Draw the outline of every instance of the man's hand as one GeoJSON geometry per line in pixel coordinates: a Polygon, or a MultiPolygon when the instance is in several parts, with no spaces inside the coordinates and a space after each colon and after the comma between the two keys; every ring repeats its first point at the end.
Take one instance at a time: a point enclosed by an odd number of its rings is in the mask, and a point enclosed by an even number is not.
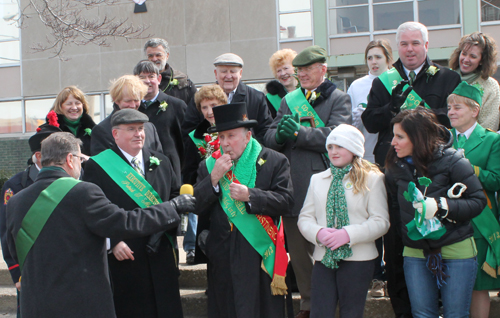
{"type": "Polygon", "coordinates": [[[297,139],[298,134],[300,130],[300,118],[298,113],[296,113],[295,116],[291,116],[283,123],[282,128],[286,137],[294,141],[297,139]]]}
{"type": "Polygon", "coordinates": [[[19,292],[20,290],[21,292],[21,282],[17,282],[16,281],[15,286],[19,292]]]}
{"type": "Polygon", "coordinates": [[[229,154],[223,154],[220,158],[215,161],[214,167],[211,173],[211,178],[212,184],[215,188],[219,181],[229,169],[231,169],[232,165],[232,161],[229,154]]]}
{"type": "Polygon", "coordinates": [[[112,251],[114,255],[118,261],[121,261],[129,259],[133,261],[134,260],[133,253],[134,253],[128,246],[125,242],[121,241],[114,247],[113,247],[112,251]]]}
{"type": "Polygon", "coordinates": [[[232,199],[239,201],[245,202],[249,202],[250,201],[249,196],[249,191],[247,186],[232,182],[229,187],[230,191],[230,195],[232,199]]]}
{"type": "Polygon", "coordinates": [[[287,137],[283,129],[283,125],[287,120],[290,116],[291,115],[284,115],[280,121],[277,126],[276,132],[275,139],[278,144],[282,144],[286,141],[287,137]]]}
{"type": "Polygon", "coordinates": [[[392,91],[391,102],[391,111],[395,113],[399,113],[400,109],[400,108],[404,103],[405,102],[408,95],[413,89],[413,87],[409,86],[404,92],[402,91],[405,85],[409,83],[407,80],[402,80],[398,85],[394,87],[392,91]]]}
{"type": "Polygon", "coordinates": [[[178,214],[192,212],[195,210],[196,200],[194,196],[189,194],[183,194],[176,197],[169,201],[170,202],[171,202],[175,209],[178,214]]]}

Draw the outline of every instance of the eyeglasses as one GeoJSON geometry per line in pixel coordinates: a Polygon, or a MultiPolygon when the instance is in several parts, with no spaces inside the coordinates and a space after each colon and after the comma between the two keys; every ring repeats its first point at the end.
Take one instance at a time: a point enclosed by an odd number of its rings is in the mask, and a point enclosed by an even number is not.
{"type": "Polygon", "coordinates": [[[295,68],[295,73],[299,75],[301,73],[308,73],[315,69],[323,66],[323,64],[320,64],[316,65],[311,65],[307,67],[299,67],[295,68]]]}
{"type": "Polygon", "coordinates": [[[81,163],[83,163],[87,161],[87,158],[86,157],[74,154],[73,155],[73,156],[79,158],[81,163]]]}

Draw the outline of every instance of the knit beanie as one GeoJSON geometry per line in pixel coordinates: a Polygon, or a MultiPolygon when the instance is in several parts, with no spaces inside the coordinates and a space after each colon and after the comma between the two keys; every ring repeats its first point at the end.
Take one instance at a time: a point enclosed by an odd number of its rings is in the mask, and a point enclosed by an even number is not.
{"type": "Polygon", "coordinates": [[[326,147],[330,144],[338,145],[348,150],[358,157],[362,158],[364,155],[364,145],[365,139],[362,133],[355,127],[351,125],[345,124],[341,124],[331,131],[331,132],[327,138],[325,146],[326,147]]]}

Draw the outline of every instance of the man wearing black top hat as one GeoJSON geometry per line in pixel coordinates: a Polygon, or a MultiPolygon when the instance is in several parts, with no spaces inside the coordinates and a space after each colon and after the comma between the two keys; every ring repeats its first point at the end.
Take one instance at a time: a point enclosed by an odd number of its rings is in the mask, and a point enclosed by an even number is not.
{"type": "Polygon", "coordinates": [[[1,191],[3,199],[3,203],[0,206],[0,230],[3,258],[7,265],[13,281],[17,289],[20,290],[20,277],[21,275],[18,263],[12,256],[8,248],[6,240],[6,205],[11,197],[20,191],[34,183],[35,180],[41,167],[41,141],[54,132],[60,132],[61,129],[48,123],[46,123],[38,127],[34,135],[30,137],[29,144],[32,155],[31,159],[28,161],[29,165],[24,171],[18,173],[5,182],[1,191]]]}
{"type": "Polygon", "coordinates": [[[278,270],[286,270],[287,257],[283,263],[284,244],[280,239],[279,230],[273,225],[278,225],[280,217],[289,212],[293,202],[293,192],[288,161],[284,155],[263,147],[252,136],[250,128],[256,125],[257,121],[248,119],[245,102],[218,106],[213,108],[216,126],[209,128],[209,132],[218,132],[222,151],[218,151],[199,165],[195,195],[198,199],[195,210],[199,215],[209,215],[211,219],[210,232],[206,244],[206,251],[209,261],[208,317],[271,318],[284,316],[284,286],[279,284],[282,273],[278,270]],[[269,267],[269,261],[274,262],[273,267],[269,267]]]}

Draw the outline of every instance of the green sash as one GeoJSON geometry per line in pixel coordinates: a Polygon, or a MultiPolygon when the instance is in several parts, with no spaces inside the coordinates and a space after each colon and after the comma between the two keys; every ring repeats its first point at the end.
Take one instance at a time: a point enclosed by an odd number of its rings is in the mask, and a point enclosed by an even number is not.
{"type": "Polygon", "coordinates": [[[195,131],[195,129],[188,134],[191,139],[196,146],[197,150],[198,149],[201,147],[205,147],[206,143],[203,139],[196,138],[194,135],[195,131]]]}
{"type": "MultiPolygon", "coordinates": [[[[233,223],[255,250],[262,256],[264,266],[271,278],[273,278],[274,266],[276,247],[262,223],[262,216],[258,215],[248,214],[246,211],[245,203],[231,199],[229,187],[231,181],[228,180],[227,173],[219,182],[222,193],[219,200],[224,211],[227,215],[230,222],[233,223]]],[[[247,150],[256,155],[248,158],[247,162],[241,162],[242,157],[238,164],[247,166],[251,164],[253,169],[262,148],[262,147],[253,137],[244,152],[243,156],[247,150]],[[255,149],[248,149],[252,147],[255,149]]],[[[242,176],[250,181],[241,180],[243,184],[250,188],[255,187],[256,173],[251,176],[242,176]]],[[[206,164],[209,174],[213,169],[216,159],[211,156],[206,160],[206,164]]],[[[231,171],[229,171],[229,177],[230,179],[232,175],[231,171]]],[[[239,176],[233,175],[237,178],[239,176]]]]}
{"type": "MultiPolygon", "coordinates": [[[[147,208],[153,205],[162,203],[162,200],[158,194],[149,183],[145,180],[143,176],[137,172],[118,155],[112,149],[108,149],[95,156],[91,157],[109,176],[140,208],[147,208]]],[[[173,240],[171,236],[166,233],[165,234],[174,248],[173,240]]]]}
{"type": "Polygon", "coordinates": [[[28,211],[22,221],[21,226],[17,234],[16,241],[16,248],[18,256],[18,261],[21,272],[27,255],[38,237],[44,226],[54,210],[70,190],[80,181],[70,177],[58,178],[53,182],[44,190],[40,194],[28,211]]]}
{"type": "MultiPolygon", "coordinates": [[[[390,95],[392,95],[392,91],[394,87],[398,85],[403,79],[400,75],[396,68],[394,67],[380,75],[379,78],[384,85],[388,91],[390,95]]],[[[413,109],[420,105],[422,99],[413,89],[408,95],[405,103],[401,106],[400,110],[409,109],[413,109]]],[[[403,93],[409,86],[408,84],[403,87],[403,93]]],[[[430,106],[425,102],[424,104],[426,108],[430,109],[430,106]]]]}
{"type": "MultiPolygon", "coordinates": [[[[294,116],[297,112],[299,115],[299,117],[312,117],[315,123],[316,128],[325,127],[325,125],[314,109],[307,100],[299,87],[297,89],[285,95],[285,99],[290,110],[294,116]]],[[[299,124],[306,127],[311,127],[310,122],[304,121],[299,124]]]]}
{"type": "Polygon", "coordinates": [[[267,92],[266,96],[277,112],[279,110],[282,98],[277,94],[275,95],[268,93],[267,92]]]}
{"type": "MultiPolygon", "coordinates": [[[[487,199],[487,205],[479,215],[471,220],[476,234],[478,232],[488,243],[488,247],[485,261],[483,264],[479,264],[482,270],[494,278],[497,278],[497,274],[500,275],[500,225],[493,212],[491,209],[491,202],[485,190],[483,190],[487,199]]],[[[454,137],[453,148],[458,149],[457,138],[456,139],[457,133],[455,129],[451,129],[454,137]]],[[[480,125],[477,125],[468,140],[469,141],[480,125]]],[[[463,148],[467,147],[467,142],[466,142],[463,148]]]]}

